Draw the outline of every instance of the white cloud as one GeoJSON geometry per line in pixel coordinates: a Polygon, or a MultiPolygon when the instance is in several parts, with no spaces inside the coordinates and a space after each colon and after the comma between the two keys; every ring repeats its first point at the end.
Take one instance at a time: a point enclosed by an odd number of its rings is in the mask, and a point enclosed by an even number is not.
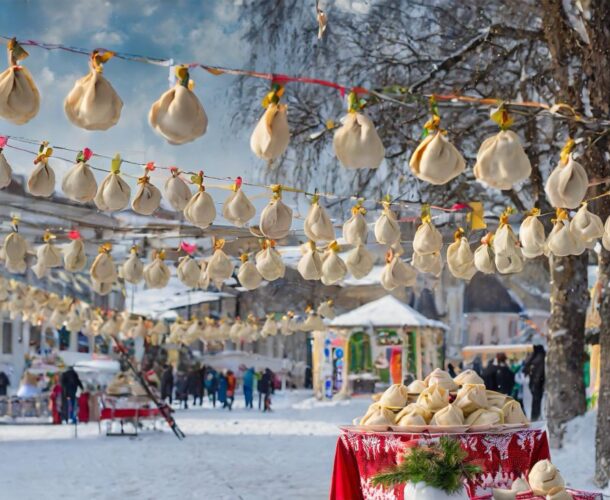
{"type": "Polygon", "coordinates": [[[91,41],[95,44],[103,46],[114,46],[119,45],[123,43],[125,39],[124,35],[116,31],[101,31],[96,33],[91,37],[91,41]]]}

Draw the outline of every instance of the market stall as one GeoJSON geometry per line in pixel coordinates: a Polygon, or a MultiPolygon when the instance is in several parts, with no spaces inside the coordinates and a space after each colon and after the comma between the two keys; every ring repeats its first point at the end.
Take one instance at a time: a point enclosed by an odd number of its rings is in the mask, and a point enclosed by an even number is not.
{"type": "Polygon", "coordinates": [[[323,366],[337,362],[337,356],[330,352],[331,347],[342,349],[340,358],[342,370],[342,380],[346,380],[349,384],[342,384],[339,392],[350,394],[354,387],[354,381],[358,381],[361,387],[366,387],[362,380],[376,381],[381,380],[385,383],[400,383],[409,372],[420,378],[443,362],[443,354],[442,350],[444,331],[447,327],[441,322],[427,318],[409,306],[390,295],[388,295],[338,316],[329,323],[329,332],[318,333],[313,342],[326,351],[322,357],[322,366],[314,367],[314,378],[320,379],[328,377],[329,369],[323,366]],[[327,337],[329,340],[325,348],[324,343],[327,337]]]}

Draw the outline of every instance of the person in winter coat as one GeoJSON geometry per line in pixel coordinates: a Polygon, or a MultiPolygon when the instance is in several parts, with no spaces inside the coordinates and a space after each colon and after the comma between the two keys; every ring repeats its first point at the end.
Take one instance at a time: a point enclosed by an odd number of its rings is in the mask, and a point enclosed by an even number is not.
{"type": "Polygon", "coordinates": [[[505,353],[498,353],[495,359],[488,365],[483,374],[483,378],[487,389],[496,391],[508,395],[512,394],[515,378],[514,373],[508,365],[507,358],[505,353]]]}
{"type": "Polygon", "coordinates": [[[264,396],[264,405],[263,412],[271,411],[271,395],[273,391],[273,372],[268,368],[266,368],[261,379],[261,391],[264,396]]]}
{"type": "Polygon", "coordinates": [[[188,374],[188,393],[193,396],[193,405],[196,405],[198,398],[201,407],[202,403],[202,392],[203,382],[201,378],[200,368],[197,364],[188,374]]]}
{"type": "Polygon", "coordinates": [[[59,374],[54,375],[54,383],[50,395],[49,404],[49,408],[51,412],[54,425],[59,425],[62,421],[62,407],[63,393],[59,374]]]}
{"type": "Polygon", "coordinates": [[[0,371],[0,396],[6,396],[7,394],[7,389],[10,384],[10,381],[7,375],[4,371],[0,371]]]}
{"type": "Polygon", "coordinates": [[[246,408],[253,408],[253,394],[255,378],[255,372],[253,366],[244,372],[243,379],[243,388],[246,408]]]}
{"type": "Polygon", "coordinates": [[[173,369],[171,365],[168,364],[164,366],[163,371],[161,377],[161,399],[164,401],[169,398],[169,404],[172,405],[172,400],[174,385],[174,380],[173,369]]]}
{"type": "Polygon", "coordinates": [[[217,393],[218,389],[218,377],[217,373],[213,368],[208,368],[206,375],[205,386],[208,393],[208,396],[214,407],[216,406],[217,393]]]}
{"type": "Polygon", "coordinates": [[[232,411],[232,405],[234,401],[234,398],[236,386],[236,378],[233,372],[229,370],[226,377],[227,386],[226,395],[226,399],[225,403],[223,407],[227,408],[232,411]]]}
{"type": "Polygon", "coordinates": [[[76,394],[78,389],[84,390],[81,380],[78,375],[71,365],[67,370],[63,372],[60,379],[63,393],[63,402],[62,406],[64,419],[67,421],[69,417],[75,424],[76,421],[76,416],[75,412],[76,406],[76,394]]]}
{"type": "Polygon", "coordinates": [[[222,373],[218,373],[218,391],[217,389],[218,396],[218,400],[223,406],[223,408],[226,407],[227,391],[227,377],[222,373]]]}
{"type": "Polygon", "coordinates": [[[541,413],[541,405],[544,392],[545,376],[545,358],[546,354],[543,345],[534,345],[533,353],[526,359],[523,370],[524,374],[529,377],[529,387],[532,394],[532,406],[530,420],[534,421],[540,419],[541,413]]]}
{"type": "Polygon", "coordinates": [[[176,384],[175,395],[176,399],[180,402],[180,407],[184,407],[184,409],[188,409],[188,378],[186,372],[178,372],[176,379],[176,384]]]}
{"type": "Polygon", "coordinates": [[[202,366],[199,371],[199,375],[201,383],[200,400],[200,405],[202,405],[202,402],[205,395],[206,385],[206,377],[208,368],[206,365],[202,365],[202,366]]]}

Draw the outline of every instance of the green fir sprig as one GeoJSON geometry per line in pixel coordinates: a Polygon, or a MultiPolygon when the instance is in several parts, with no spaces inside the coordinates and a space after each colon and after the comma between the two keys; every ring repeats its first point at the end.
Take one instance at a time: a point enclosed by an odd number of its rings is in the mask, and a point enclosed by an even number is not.
{"type": "Polygon", "coordinates": [[[460,443],[455,439],[443,435],[438,442],[428,446],[412,448],[405,453],[403,462],[387,469],[374,476],[371,481],[373,485],[388,488],[409,482],[414,483],[424,482],[429,486],[443,491],[450,495],[461,491],[464,480],[470,480],[477,474],[481,472],[481,467],[471,462],[466,461],[468,454],[461,448],[460,443]]]}

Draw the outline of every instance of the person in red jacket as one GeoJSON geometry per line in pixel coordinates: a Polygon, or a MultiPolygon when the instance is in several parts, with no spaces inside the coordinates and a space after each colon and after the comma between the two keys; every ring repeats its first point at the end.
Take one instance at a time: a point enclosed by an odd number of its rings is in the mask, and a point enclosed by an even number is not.
{"type": "Polygon", "coordinates": [[[52,388],[49,401],[49,405],[52,415],[53,420],[53,424],[61,424],[62,418],[61,419],[62,411],[62,387],[60,383],[60,379],[59,374],[55,374],[54,379],[54,384],[52,388]]]}
{"type": "Polygon", "coordinates": [[[226,398],[225,402],[224,407],[232,411],[232,406],[234,399],[235,392],[236,386],[236,378],[233,372],[230,369],[227,373],[227,389],[226,398]]]}

